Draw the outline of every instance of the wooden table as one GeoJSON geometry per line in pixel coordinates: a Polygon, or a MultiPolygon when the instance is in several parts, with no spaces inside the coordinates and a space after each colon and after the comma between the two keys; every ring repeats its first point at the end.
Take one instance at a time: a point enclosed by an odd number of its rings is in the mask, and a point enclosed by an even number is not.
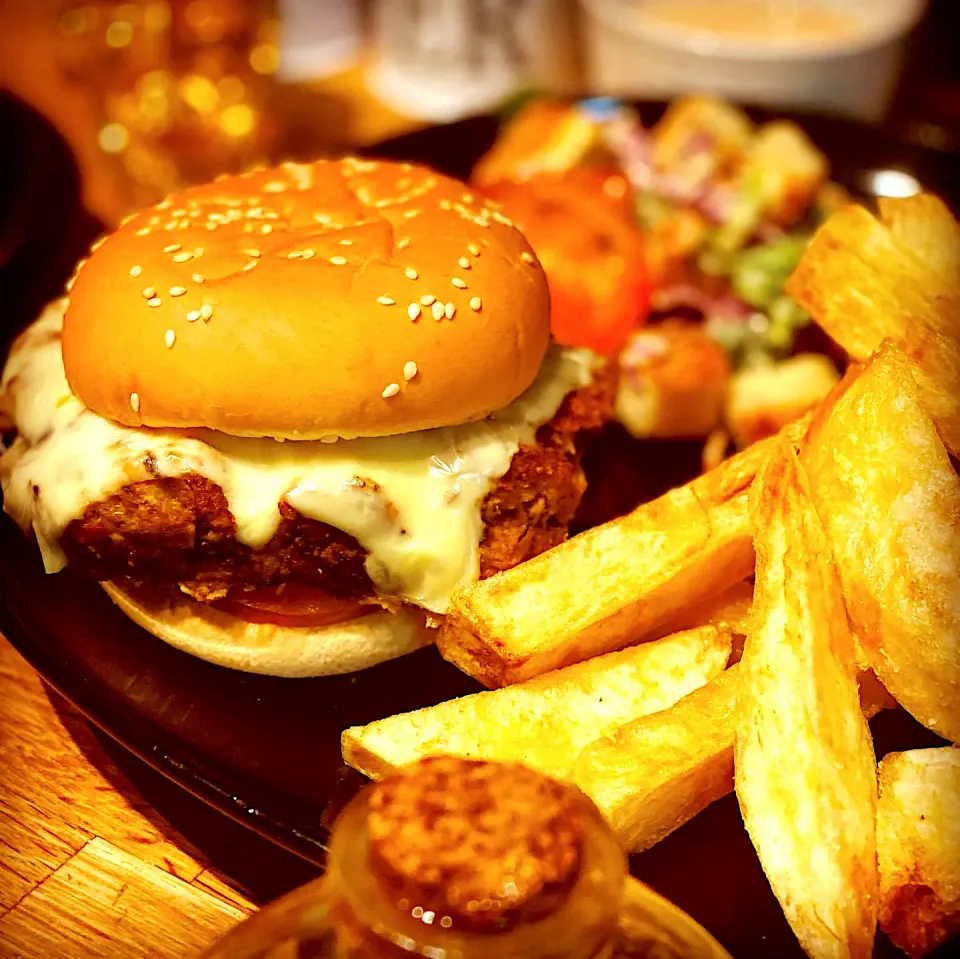
{"type": "Polygon", "coordinates": [[[201,853],[158,816],[113,760],[83,718],[45,685],[15,650],[0,636],[0,921],[0,958],[5,959],[140,959],[185,959],[215,940],[255,908],[253,904],[210,868],[201,853]]]}

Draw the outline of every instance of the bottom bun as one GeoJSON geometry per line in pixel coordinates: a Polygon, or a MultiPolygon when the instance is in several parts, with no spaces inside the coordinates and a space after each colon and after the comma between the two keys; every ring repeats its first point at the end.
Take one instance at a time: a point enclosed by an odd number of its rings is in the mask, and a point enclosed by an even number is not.
{"type": "Polygon", "coordinates": [[[422,611],[406,608],[396,613],[384,611],[334,625],[319,627],[297,627],[252,623],[181,595],[119,585],[105,581],[102,586],[114,603],[139,626],[176,648],[217,665],[248,672],[281,677],[313,677],[351,673],[406,654],[431,643],[435,632],[427,626],[422,611]]]}

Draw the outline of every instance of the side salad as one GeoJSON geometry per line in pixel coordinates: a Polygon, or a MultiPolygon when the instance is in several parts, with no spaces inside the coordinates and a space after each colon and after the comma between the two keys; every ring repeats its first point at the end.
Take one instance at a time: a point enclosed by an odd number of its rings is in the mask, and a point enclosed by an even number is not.
{"type": "Polygon", "coordinates": [[[813,406],[840,378],[827,357],[797,352],[810,316],[784,292],[784,285],[820,222],[848,199],[841,187],[829,181],[827,160],[797,125],[783,119],[757,125],[738,107],[711,97],[689,97],[674,102],[655,126],[646,129],[635,109],[609,97],[571,103],[531,99],[506,120],[496,144],[474,169],[474,184],[498,202],[526,233],[544,265],[552,290],[554,336],[563,342],[591,347],[618,359],[620,374],[619,418],[637,436],[709,437],[710,459],[731,446],[749,443],[813,406]]]}

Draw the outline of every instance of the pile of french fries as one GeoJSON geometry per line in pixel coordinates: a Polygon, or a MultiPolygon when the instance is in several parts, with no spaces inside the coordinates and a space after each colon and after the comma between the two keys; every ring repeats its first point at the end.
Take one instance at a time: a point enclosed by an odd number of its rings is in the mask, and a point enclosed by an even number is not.
{"type": "Polygon", "coordinates": [[[732,789],[765,873],[801,945],[810,957],[870,957],[878,923],[903,951],[920,958],[960,929],[960,747],[960,670],[960,480],[952,457],[960,457],[960,226],[939,199],[923,196],[881,202],[879,218],[851,204],[820,228],[788,287],[850,356],[850,368],[836,389],[810,415],[663,497],[456,595],[438,640],[441,653],[489,690],[343,732],[344,760],[375,779],[423,756],[441,754],[518,761],[576,783],[599,805],[630,852],[647,849],[732,789]],[[942,747],[889,754],[877,765],[868,719],[886,708],[902,708],[948,743],[942,747]]]}

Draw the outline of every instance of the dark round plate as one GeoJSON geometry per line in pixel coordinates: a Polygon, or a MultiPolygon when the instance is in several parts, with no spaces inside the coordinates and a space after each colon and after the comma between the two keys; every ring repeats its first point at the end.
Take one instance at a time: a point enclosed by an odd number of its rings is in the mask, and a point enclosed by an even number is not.
{"type": "MultiPolygon", "coordinates": [[[[45,576],[36,550],[6,518],[0,519],[0,629],[55,688],[107,733],[177,783],[263,835],[321,865],[328,824],[335,810],[363,779],[340,764],[339,735],[343,728],[475,691],[478,686],[429,649],[352,676],[305,680],[282,680],[227,671],[180,653],[137,628],[115,609],[98,587],[69,572],[45,576]]],[[[671,898],[713,932],[738,959],[761,955],[802,956],[766,883],[741,824],[735,799],[728,796],[649,852],[633,859],[634,873],[671,898]]],[[[835,177],[862,195],[873,170],[894,168],[910,172],[927,186],[955,201],[957,159],[894,141],[877,130],[813,116],[800,120],[830,157],[835,177]]],[[[697,465],[697,450],[685,444],[629,444],[623,435],[612,429],[591,458],[591,470],[618,490],[604,510],[623,509],[686,478],[697,465]]],[[[462,177],[495,137],[496,120],[480,117],[387,142],[375,153],[426,162],[462,177]]],[[[878,752],[937,741],[903,714],[889,714],[874,721],[878,752]]],[[[897,955],[883,939],[877,955],[897,955]]],[[[644,107],[648,121],[662,107],[644,107]]],[[[16,330],[7,325],[3,336],[7,342],[16,330]]],[[[20,272],[23,284],[30,283],[30,270],[20,272]]]]}

